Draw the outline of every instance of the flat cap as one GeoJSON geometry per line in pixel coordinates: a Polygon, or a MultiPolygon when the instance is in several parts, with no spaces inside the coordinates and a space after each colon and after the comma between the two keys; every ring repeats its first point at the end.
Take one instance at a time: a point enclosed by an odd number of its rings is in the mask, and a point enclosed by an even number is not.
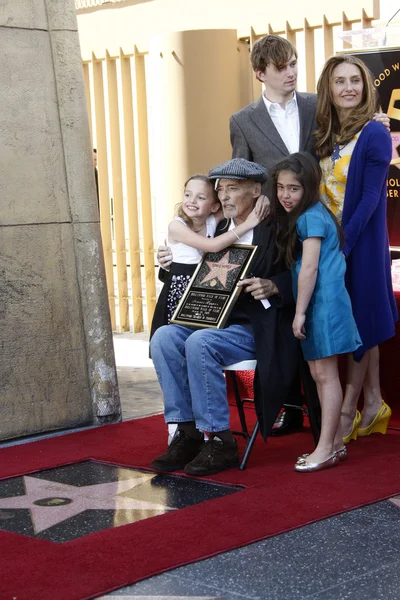
{"type": "Polygon", "coordinates": [[[265,182],[267,178],[267,173],[265,169],[262,165],[247,160],[242,158],[235,158],[219,165],[210,170],[208,176],[211,179],[232,179],[245,180],[249,179],[258,182],[265,182]]]}

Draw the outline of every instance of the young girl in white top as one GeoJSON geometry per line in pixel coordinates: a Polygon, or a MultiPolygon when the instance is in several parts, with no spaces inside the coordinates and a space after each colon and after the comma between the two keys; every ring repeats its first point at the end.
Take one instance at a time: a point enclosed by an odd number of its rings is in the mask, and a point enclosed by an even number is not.
{"type": "Polygon", "coordinates": [[[185,184],[182,202],[177,205],[175,218],[168,225],[168,245],[172,252],[172,262],[169,271],[160,268],[159,278],[165,283],[158,299],[152,323],[150,339],[158,327],[169,323],[173,313],[189,282],[204,252],[217,252],[233,244],[245,234],[253,229],[267,215],[268,207],[262,195],[257,202],[256,206],[245,222],[214,238],[218,223],[223,219],[222,209],[215,190],[213,182],[204,175],[194,175],[185,184]]]}

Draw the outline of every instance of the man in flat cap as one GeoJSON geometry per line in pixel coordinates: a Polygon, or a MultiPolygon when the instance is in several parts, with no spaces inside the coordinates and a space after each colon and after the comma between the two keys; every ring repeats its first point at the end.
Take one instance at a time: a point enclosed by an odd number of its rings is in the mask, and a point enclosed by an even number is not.
{"type": "MultiPolygon", "coordinates": [[[[224,329],[195,329],[173,324],[159,328],[151,339],[151,354],[164,397],[166,423],[178,424],[177,431],[167,451],[153,461],[151,466],[160,471],[174,471],[183,468],[187,474],[199,476],[212,474],[239,465],[239,456],[236,442],[230,430],[230,415],[222,366],[256,358],[258,362],[254,384],[256,408],[262,434],[266,438],[282,405],[286,400],[297,369],[298,359],[298,343],[291,332],[294,309],[290,273],[283,264],[276,264],[276,247],[274,226],[269,218],[239,239],[238,243],[258,245],[252,269],[254,276],[240,282],[244,292],[239,297],[224,329]],[[210,433],[210,441],[204,442],[203,431],[210,433]]],[[[215,180],[218,194],[227,221],[221,225],[232,229],[247,218],[261,193],[261,185],[265,180],[267,171],[260,165],[237,157],[210,170],[209,177],[215,180]]]]}

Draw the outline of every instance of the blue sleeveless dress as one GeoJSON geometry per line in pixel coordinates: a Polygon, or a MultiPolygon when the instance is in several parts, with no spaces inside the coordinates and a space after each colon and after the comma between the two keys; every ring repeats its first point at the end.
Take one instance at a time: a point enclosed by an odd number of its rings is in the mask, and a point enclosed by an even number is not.
{"type": "MultiPolygon", "coordinates": [[[[345,277],[346,265],[344,257],[340,249],[336,226],[332,218],[322,203],[318,202],[299,217],[296,224],[298,236],[301,243],[309,237],[321,237],[321,247],[317,278],[313,294],[307,309],[305,325],[306,333],[306,340],[300,340],[305,360],[314,360],[331,356],[355,351],[362,343],[353,316],[350,298],[345,286],[345,277]]],[[[302,261],[302,250],[292,270],[293,293],[297,301],[298,285],[298,278],[302,261]]]]}

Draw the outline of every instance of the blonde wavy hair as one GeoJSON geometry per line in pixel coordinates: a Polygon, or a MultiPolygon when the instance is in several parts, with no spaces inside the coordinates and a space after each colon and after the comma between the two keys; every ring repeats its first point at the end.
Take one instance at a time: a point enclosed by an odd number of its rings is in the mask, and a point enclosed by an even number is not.
{"type": "Polygon", "coordinates": [[[378,107],[378,96],[374,86],[372,74],[360,59],[351,55],[338,55],[327,59],[317,84],[317,92],[318,96],[316,120],[318,128],[315,134],[315,145],[316,153],[319,158],[325,158],[333,152],[335,143],[339,136],[341,144],[347,144],[362,127],[372,118],[378,107]],[[352,110],[351,115],[342,122],[340,122],[337,109],[334,103],[331,88],[331,83],[334,69],[344,63],[354,65],[359,68],[363,83],[362,99],[359,105],[352,110]]]}
{"type": "MultiPolygon", "coordinates": [[[[193,180],[198,180],[203,182],[209,186],[212,198],[213,198],[214,202],[219,204],[221,208],[221,204],[218,198],[218,195],[215,189],[214,181],[210,179],[205,175],[201,174],[195,174],[190,177],[184,184],[184,193],[189,182],[193,180]]],[[[184,220],[191,229],[193,228],[193,222],[191,218],[187,216],[183,209],[181,201],[175,205],[174,209],[174,216],[180,217],[183,221],[184,220]]]]}

